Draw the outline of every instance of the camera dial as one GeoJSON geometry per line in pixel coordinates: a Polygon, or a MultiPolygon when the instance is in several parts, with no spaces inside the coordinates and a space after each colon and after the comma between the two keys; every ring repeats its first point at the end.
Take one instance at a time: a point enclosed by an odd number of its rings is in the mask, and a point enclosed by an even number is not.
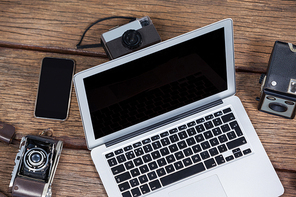
{"type": "Polygon", "coordinates": [[[134,49],[138,48],[142,43],[142,37],[140,33],[138,31],[134,30],[127,30],[122,36],[122,42],[123,46],[131,50],[134,49]]]}
{"type": "Polygon", "coordinates": [[[24,163],[27,168],[32,171],[34,171],[34,172],[43,170],[47,165],[48,163],[48,159],[47,154],[44,149],[38,148],[33,148],[29,150],[25,153],[24,159],[24,163]]]}

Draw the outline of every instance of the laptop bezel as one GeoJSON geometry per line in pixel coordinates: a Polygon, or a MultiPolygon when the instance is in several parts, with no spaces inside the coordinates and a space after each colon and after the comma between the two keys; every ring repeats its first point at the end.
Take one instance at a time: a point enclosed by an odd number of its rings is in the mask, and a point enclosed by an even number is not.
{"type": "MultiPolygon", "coordinates": [[[[148,125],[155,124],[161,120],[165,120],[178,114],[183,113],[193,108],[221,99],[234,95],[236,90],[235,81],[234,47],[233,38],[233,23],[232,19],[225,19],[206,26],[162,42],[121,57],[93,67],[75,74],[73,79],[75,88],[76,95],[79,107],[85,135],[87,146],[90,150],[97,146],[104,144],[109,141],[140,129],[148,125]],[[148,55],[186,41],[199,36],[224,27],[226,60],[227,80],[227,90],[182,107],[158,116],[140,123],[121,130],[95,140],[91,119],[84,83],[84,78],[86,78],[93,75],[124,64],[134,60],[148,55]]],[[[213,50],[215,50],[215,46],[213,46],[213,50]]]]}

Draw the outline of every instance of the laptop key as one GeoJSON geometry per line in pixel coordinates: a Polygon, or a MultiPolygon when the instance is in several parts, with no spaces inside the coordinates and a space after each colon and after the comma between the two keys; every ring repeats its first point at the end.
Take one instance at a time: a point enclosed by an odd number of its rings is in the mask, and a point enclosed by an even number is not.
{"type": "Polygon", "coordinates": [[[137,157],[138,156],[145,154],[144,153],[143,149],[141,147],[139,148],[134,150],[134,151],[137,157]]]}
{"type": "Polygon", "coordinates": [[[170,153],[167,147],[163,147],[165,148],[160,149],[160,152],[162,156],[165,156],[169,154],[170,153]]]}
{"type": "Polygon", "coordinates": [[[160,180],[157,180],[150,182],[149,185],[152,191],[153,191],[160,188],[161,186],[160,182],[158,181],[160,180]]]}
{"type": "Polygon", "coordinates": [[[143,146],[144,145],[151,142],[151,140],[149,138],[144,140],[142,142],[143,146]]]}
{"type": "Polygon", "coordinates": [[[132,176],[132,177],[136,177],[136,176],[140,175],[140,172],[137,168],[130,171],[130,172],[132,176]]]}
{"type": "Polygon", "coordinates": [[[118,163],[117,162],[115,158],[112,158],[108,160],[107,161],[110,167],[114,166],[118,163]]]}
{"type": "Polygon", "coordinates": [[[230,150],[237,147],[247,143],[246,139],[244,138],[246,137],[241,137],[239,138],[234,140],[226,143],[227,146],[229,150],[230,150]]]}
{"type": "Polygon", "coordinates": [[[124,164],[127,170],[134,168],[134,165],[132,161],[129,161],[124,164]]]}
{"type": "Polygon", "coordinates": [[[182,125],[178,127],[179,131],[181,131],[187,128],[187,126],[186,125],[182,125]]]}
{"type": "Polygon", "coordinates": [[[156,179],[157,177],[156,173],[155,172],[155,171],[148,173],[147,175],[150,181],[156,179]]]}
{"type": "Polygon", "coordinates": [[[143,174],[149,171],[148,166],[146,165],[142,165],[144,166],[139,167],[140,170],[142,174],[143,174]]]}
{"type": "Polygon", "coordinates": [[[155,151],[151,153],[153,159],[157,159],[161,157],[160,153],[158,152],[160,151],[155,151]]]}
{"type": "Polygon", "coordinates": [[[176,144],[171,145],[169,147],[169,151],[170,149],[171,153],[175,152],[179,149],[178,148],[176,144]]]}
{"type": "Polygon", "coordinates": [[[127,180],[131,178],[130,173],[128,172],[126,172],[117,176],[115,176],[115,179],[117,183],[120,183],[127,180]]]}
{"type": "Polygon", "coordinates": [[[177,161],[179,162],[174,163],[174,165],[176,169],[177,170],[178,170],[184,167],[184,166],[181,161],[177,161]]]}
{"type": "Polygon", "coordinates": [[[215,117],[211,114],[207,116],[205,116],[206,121],[207,120],[209,120],[214,118],[215,117]]]}
{"type": "Polygon", "coordinates": [[[203,118],[201,118],[197,120],[196,121],[197,124],[205,122],[205,119],[203,118]]]}
{"type": "Polygon", "coordinates": [[[118,162],[118,163],[122,163],[126,161],[126,159],[124,155],[120,155],[116,157],[118,162]]]}
{"type": "Polygon", "coordinates": [[[124,171],[125,171],[125,169],[122,163],[121,165],[111,168],[111,170],[113,174],[114,175],[118,174],[124,171]]]}
{"type": "Polygon", "coordinates": [[[224,123],[226,123],[235,119],[234,115],[232,114],[234,113],[230,113],[221,117],[224,123]]]}
{"type": "Polygon", "coordinates": [[[110,158],[114,156],[114,153],[112,152],[110,153],[109,153],[105,155],[106,159],[110,158]]]}
{"type": "Polygon", "coordinates": [[[204,161],[206,168],[209,169],[215,167],[217,165],[214,159],[212,157],[211,159],[204,161]]]}
{"type": "Polygon", "coordinates": [[[238,121],[234,121],[230,123],[230,127],[235,130],[235,131],[238,137],[239,136],[243,135],[243,134],[237,122],[238,121]]]}
{"type": "Polygon", "coordinates": [[[143,175],[138,178],[141,184],[145,183],[149,180],[148,179],[146,175],[143,175]]]}
{"type": "Polygon", "coordinates": [[[171,134],[176,133],[178,132],[177,128],[176,128],[169,130],[170,135],[171,134]]]}
{"type": "Polygon", "coordinates": [[[161,144],[164,146],[166,146],[170,144],[169,138],[163,138],[165,139],[161,139],[161,144]]]}
{"type": "Polygon", "coordinates": [[[153,149],[151,145],[149,144],[145,145],[144,144],[143,148],[145,152],[146,153],[151,152],[153,149]]]}
{"type": "Polygon", "coordinates": [[[121,196],[126,197],[132,197],[129,191],[127,191],[121,194],[123,195],[121,196]]]}
{"type": "Polygon", "coordinates": [[[218,165],[220,165],[226,162],[225,161],[225,160],[223,156],[221,155],[217,156],[216,155],[215,159],[218,165]]]}
{"type": "Polygon", "coordinates": [[[161,137],[165,137],[169,135],[169,133],[168,132],[164,132],[160,134],[161,137]]]}
{"type": "Polygon", "coordinates": [[[147,184],[140,186],[140,188],[143,194],[145,194],[149,192],[150,192],[150,190],[147,184]]]}
{"type": "Polygon", "coordinates": [[[152,145],[154,149],[155,150],[162,147],[159,141],[156,141],[152,143],[152,145]]]}
{"type": "Polygon", "coordinates": [[[119,185],[118,184],[120,191],[124,191],[130,188],[130,184],[129,186],[128,182],[125,182],[123,183],[119,185]]]}
{"type": "Polygon", "coordinates": [[[189,128],[191,129],[187,129],[187,132],[188,136],[192,136],[196,134],[196,132],[194,128],[189,128]]]}
{"type": "Polygon", "coordinates": [[[165,168],[167,172],[167,173],[171,173],[175,171],[175,170],[172,164],[165,167],[165,168]]]}
{"type": "Polygon", "coordinates": [[[231,155],[225,158],[227,160],[225,161],[230,161],[234,159],[235,158],[231,155]]]}
{"type": "Polygon", "coordinates": [[[178,134],[175,134],[169,137],[172,143],[179,141],[179,139],[177,135],[178,134]]]}
{"type": "Polygon", "coordinates": [[[132,145],[134,146],[132,147],[136,148],[142,145],[142,143],[140,142],[138,142],[132,145]]]}
{"type": "Polygon", "coordinates": [[[135,178],[129,181],[131,186],[134,187],[139,185],[139,182],[137,178],[135,178]]]}
{"type": "Polygon", "coordinates": [[[222,125],[221,128],[224,133],[230,131],[230,126],[229,128],[228,124],[224,124],[226,125],[222,125]]]}
{"type": "Polygon", "coordinates": [[[151,140],[154,141],[160,139],[160,136],[158,135],[151,137],[151,140]]]}
{"type": "Polygon", "coordinates": [[[231,112],[231,108],[227,108],[227,109],[222,110],[224,114],[231,112]]]}
{"type": "Polygon", "coordinates": [[[194,165],[176,172],[168,175],[164,177],[161,178],[160,181],[164,187],[165,186],[171,184],[175,182],[183,179],[206,170],[203,164],[201,163],[199,163],[194,165]]]}
{"type": "Polygon", "coordinates": [[[128,151],[132,149],[132,146],[130,145],[126,147],[125,146],[124,151],[128,151]]]}
{"type": "Polygon", "coordinates": [[[139,188],[135,188],[131,190],[132,196],[135,197],[141,196],[141,192],[140,192],[139,188]]]}
{"type": "Polygon", "coordinates": [[[180,139],[184,139],[188,137],[187,133],[185,131],[181,131],[183,132],[178,133],[178,135],[180,139]]]}
{"type": "Polygon", "coordinates": [[[150,170],[153,170],[157,168],[158,167],[155,161],[152,162],[148,164],[150,170]]]}
{"type": "Polygon", "coordinates": [[[164,168],[159,168],[161,169],[156,170],[158,176],[160,177],[165,175],[166,173],[164,168]]]}
{"type": "Polygon", "coordinates": [[[119,155],[119,154],[123,153],[123,149],[119,149],[119,150],[114,151],[115,155],[119,155]]]}
{"type": "Polygon", "coordinates": [[[205,121],[204,125],[206,129],[210,129],[214,127],[213,123],[210,121],[206,122],[205,121]]]}
{"type": "Polygon", "coordinates": [[[222,115],[223,113],[221,111],[217,111],[219,112],[214,113],[214,116],[217,117],[222,115]]]}
{"type": "Polygon", "coordinates": [[[145,154],[142,158],[145,163],[152,161],[152,159],[150,155],[148,153],[146,156],[145,154]]]}

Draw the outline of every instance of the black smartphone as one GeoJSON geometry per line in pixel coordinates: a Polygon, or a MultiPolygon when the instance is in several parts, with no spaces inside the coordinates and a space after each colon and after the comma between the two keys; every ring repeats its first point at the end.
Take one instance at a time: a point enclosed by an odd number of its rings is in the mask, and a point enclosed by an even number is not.
{"type": "Polygon", "coordinates": [[[70,102],[72,86],[72,79],[74,72],[75,66],[75,62],[70,59],[66,59],[46,57],[42,61],[39,81],[39,85],[36,99],[35,110],[35,117],[40,118],[52,119],[63,120],[67,119],[70,102]]]}

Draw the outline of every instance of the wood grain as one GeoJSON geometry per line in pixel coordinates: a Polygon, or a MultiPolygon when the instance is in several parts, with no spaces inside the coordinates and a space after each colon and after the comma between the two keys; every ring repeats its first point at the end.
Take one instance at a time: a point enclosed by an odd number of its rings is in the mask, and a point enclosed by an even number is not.
{"type": "MultiPolygon", "coordinates": [[[[100,18],[117,15],[128,16],[142,17],[146,15],[150,16],[162,39],[166,40],[195,29],[209,24],[225,18],[232,18],[234,22],[234,36],[236,63],[236,66],[252,68],[253,70],[261,72],[265,70],[273,44],[277,40],[294,43],[296,43],[295,33],[294,29],[296,21],[295,15],[296,7],[294,1],[263,0],[257,1],[242,0],[196,1],[192,0],[180,1],[165,0],[161,1],[145,1],[141,0],[136,2],[125,0],[119,1],[115,0],[105,1],[84,0],[58,1],[49,1],[35,0],[30,2],[17,0],[10,1],[0,1],[1,10],[0,15],[0,29],[1,41],[11,42],[29,45],[48,47],[60,47],[70,49],[74,49],[79,40],[81,35],[88,25],[100,18]]],[[[87,34],[83,43],[87,44],[91,44],[99,42],[101,34],[118,25],[126,24],[127,20],[117,19],[104,22],[93,27],[87,34]]],[[[103,52],[101,48],[87,50],[88,51],[103,52]]]]}
{"type": "MultiPolygon", "coordinates": [[[[296,10],[295,1],[287,0],[261,0],[257,1],[245,0],[224,0],[212,1],[208,0],[198,1],[193,0],[177,1],[173,0],[145,1],[87,0],[51,1],[35,0],[29,1],[12,0],[0,2],[0,120],[15,126],[17,133],[14,144],[7,146],[0,142],[0,191],[9,196],[7,189],[10,180],[19,141],[21,137],[30,134],[35,135],[47,128],[52,128],[56,139],[63,140],[65,144],[53,184],[53,196],[107,196],[99,176],[91,160],[90,153],[86,147],[83,130],[74,88],[72,92],[69,118],[63,122],[39,119],[35,118],[33,114],[38,84],[41,59],[45,56],[75,59],[76,63],[76,73],[107,61],[106,57],[102,48],[79,50],[75,48],[85,28],[93,22],[100,18],[118,15],[140,17],[149,16],[152,20],[163,41],[225,18],[232,18],[234,23],[234,37],[237,95],[241,100],[252,122],[263,145],[285,188],[285,196],[289,197],[296,196],[296,176],[295,157],[296,121],[258,111],[256,97],[259,96],[260,88],[258,81],[261,73],[266,72],[267,65],[274,42],[278,40],[296,44],[295,28],[296,20],[295,14],[296,10]]],[[[117,19],[96,25],[86,34],[83,44],[99,43],[101,34],[118,25],[126,24],[127,20],[117,19]]]]}

